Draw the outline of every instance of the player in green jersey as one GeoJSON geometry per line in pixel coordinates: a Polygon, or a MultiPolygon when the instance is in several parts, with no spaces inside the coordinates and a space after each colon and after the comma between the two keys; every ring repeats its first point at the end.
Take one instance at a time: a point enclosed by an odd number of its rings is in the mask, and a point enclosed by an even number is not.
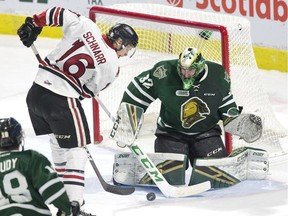
{"type": "Polygon", "coordinates": [[[143,72],[134,78],[128,86],[122,98],[122,102],[133,104],[146,110],[151,103],[157,99],[161,100],[161,106],[157,122],[156,138],[154,146],[155,152],[168,153],[177,153],[187,155],[192,165],[195,158],[211,157],[218,158],[229,156],[221,138],[222,130],[218,124],[219,120],[224,122],[225,130],[239,136],[248,142],[252,142],[260,138],[262,131],[262,123],[260,118],[254,115],[241,115],[233,97],[230,86],[230,79],[223,66],[213,62],[205,60],[200,51],[192,47],[187,47],[180,55],[178,59],[161,61],[155,64],[153,68],[143,72]],[[241,132],[238,126],[242,123],[241,132]]]}
{"type": "Polygon", "coordinates": [[[23,133],[21,125],[13,118],[2,118],[0,121],[0,201],[0,215],[3,216],[17,215],[26,216],[35,216],[52,215],[47,205],[52,204],[57,208],[62,210],[67,215],[79,215],[80,211],[79,203],[75,202],[70,203],[70,202],[63,183],[57,175],[48,159],[43,155],[33,150],[24,150],[23,143],[23,133]],[[19,151],[19,147],[22,147],[22,151],[19,151]]]}

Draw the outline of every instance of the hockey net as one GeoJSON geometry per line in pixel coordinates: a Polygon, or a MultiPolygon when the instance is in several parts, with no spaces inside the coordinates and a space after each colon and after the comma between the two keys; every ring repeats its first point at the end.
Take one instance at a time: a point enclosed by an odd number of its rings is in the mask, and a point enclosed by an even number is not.
{"type": "MultiPolygon", "coordinates": [[[[243,18],[225,15],[197,11],[174,7],[155,4],[120,4],[107,7],[103,7],[95,6],[90,9],[90,18],[97,23],[103,34],[107,32],[111,26],[117,23],[125,23],[131,25],[136,31],[139,37],[139,42],[136,52],[132,58],[121,58],[121,68],[119,77],[108,88],[101,92],[99,96],[108,108],[112,114],[116,114],[122,95],[132,78],[141,72],[151,68],[157,62],[161,60],[177,58],[184,48],[191,46],[198,48],[207,60],[214,61],[222,64],[230,75],[232,84],[232,91],[238,106],[243,106],[243,112],[248,113],[255,113],[261,116],[264,120],[264,132],[261,139],[257,142],[248,144],[238,138],[226,133],[224,137],[226,146],[229,152],[233,149],[242,146],[248,146],[265,149],[273,156],[282,155],[286,153],[287,139],[287,131],[276,119],[274,115],[267,95],[264,91],[259,76],[260,76],[254,56],[250,35],[250,24],[248,20],[243,18]]],[[[98,143],[107,138],[112,128],[112,123],[94,99],[93,103],[94,123],[94,142],[98,143]]],[[[160,102],[156,101],[148,109],[145,113],[143,131],[146,123],[150,126],[145,129],[152,134],[153,134],[156,127],[156,119],[160,102]]]]}

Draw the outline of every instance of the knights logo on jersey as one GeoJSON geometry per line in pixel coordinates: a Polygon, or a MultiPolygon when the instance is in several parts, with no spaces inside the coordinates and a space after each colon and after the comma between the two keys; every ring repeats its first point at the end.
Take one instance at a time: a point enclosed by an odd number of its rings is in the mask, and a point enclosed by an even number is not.
{"type": "Polygon", "coordinates": [[[181,119],[183,128],[187,128],[188,129],[198,122],[206,118],[204,115],[205,114],[210,114],[210,110],[206,103],[201,100],[201,99],[197,97],[193,97],[184,103],[181,107],[181,119]]]}
{"type": "Polygon", "coordinates": [[[153,72],[153,76],[159,79],[159,80],[166,77],[167,76],[166,71],[167,73],[167,69],[165,69],[164,65],[160,65],[162,66],[157,67],[155,71],[153,72]]]}

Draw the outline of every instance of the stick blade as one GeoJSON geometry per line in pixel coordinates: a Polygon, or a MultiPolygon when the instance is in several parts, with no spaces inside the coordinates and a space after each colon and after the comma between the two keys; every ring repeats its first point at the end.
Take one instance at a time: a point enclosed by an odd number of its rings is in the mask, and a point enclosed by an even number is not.
{"type": "Polygon", "coordinates": [[[91,154],[88,149],[87,147],[84,147],[87,153],[88,160],[89,160],[91,165],[95,172],[103,188],[106,192],[109,192],[114,194],[123,195],[128,195],[132,194],[135,190],[135,187],[121,187],[116,185],[108,184],[103,178],[94,161],[91,154]]]}
{"type": "Polygon", "coordinates": [[[122,187],[114,185],[106,184],[104,182],[104,185],[102,185],[105,191],[115,194],[122,195],[129,195],[135,192],[135,187],[124,187],[124,186],[122,187]]]}
{"type": "Polygon", "coordinates": [[[206,181],[204,182],[190,186],[186,187],[188,186],[176,187],[170,188],[170,190],[165,190],[166,194],[163,195],[166,195],[168,197],[173,197],[175,198],[193,196],[202,193],[211,189],[211,186],[210,181],[206,181]]]}

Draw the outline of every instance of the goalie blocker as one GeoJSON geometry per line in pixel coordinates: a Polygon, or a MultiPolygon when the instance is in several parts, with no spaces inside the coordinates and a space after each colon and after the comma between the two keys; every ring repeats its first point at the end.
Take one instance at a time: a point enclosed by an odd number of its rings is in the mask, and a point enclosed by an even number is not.
{"type": "Polygon", "coordinates": [[[123,148],[127,146],[126,145],[130,146],[135,140],[136,139],[142,125],[143,121],[144,115],[143,116],[144,111],[142,108],[128,103],[122,102],[117,112],[117,116],[112,129],[110,133],[110,137],[116,141],[118,146],[123,148]]]}
{"type": "MultiPolygon", "coordinates": [[[[246,147],[242,147],[233,151],[227,158],[213,159],[214,158],[197,159],[194,161],[192,173],[190,180],[189,185],[193,185],[207,181],[211,182],[211,188],[222,188],[231,186],[245,180],[262,180],[267,177],[269,169],[268,154],[265,150],[246,147]]],[[[156,186],[145,170],[137,160],[131,153],[122,153],[114,155],[113,176],[114,184],[145,186],[156,186]]],[[[185,185],[185,167],[187,159],[186,155],[167,153],[152,153],[148,154],[150,158],[156,165],[158,169],[163,175],[169,184],[174,185],[185,185]]]]}

